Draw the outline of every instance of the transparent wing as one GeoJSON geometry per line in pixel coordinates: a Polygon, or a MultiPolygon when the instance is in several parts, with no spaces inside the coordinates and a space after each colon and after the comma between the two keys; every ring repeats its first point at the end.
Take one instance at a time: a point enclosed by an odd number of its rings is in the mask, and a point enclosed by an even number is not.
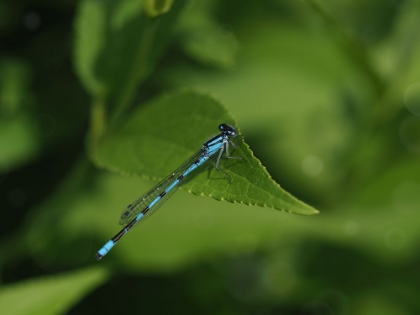
{"type": "MultiPolygon", "coordinates": [[[[177,169],[142,196],[138,199],[126,207],[122,213],[119,223],[120,225],[125,226],[132,220],[141,212],[181,175],[196,161],[198,160],[203,153],[200,149],[199,151],[192,156],[186,161],[177,169]]],[[[166,194],[138,221],[142,222],[149,217],[159,209],[161,205],[165,203],[179,187],[179,184],[174,187],[166,194]]]]}

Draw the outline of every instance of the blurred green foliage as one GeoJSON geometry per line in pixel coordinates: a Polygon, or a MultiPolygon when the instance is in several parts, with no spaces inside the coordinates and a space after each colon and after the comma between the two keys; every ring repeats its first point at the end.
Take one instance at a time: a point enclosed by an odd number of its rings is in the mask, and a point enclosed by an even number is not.
{"type": "MultiPolygon", "coordinates": [[[[0,186],[2,217],[0,221],[0,314],[92,314],[113,312],[183,314],[419,314],[419,287],[420,195],[420,4],[418,0],[352,1],[313,0],[219,1],[112,0],[0,2],[0,186]],[[230,186],[208,166],[186,183],[185,190],[234,202],[268,204],[268,197],[261,192],[243,191],[245,179],[257,185],[266,173],[248,149],[248,145],[277,182],[293,195],[322,212],[315,217],[296,216],[268,208],[252,207],[197,197],[180,190],[159,212],[125,237],[108,256],[98,263],[94,259],[95,251],[118,230],[118,217],[125,205],[153,186],[148,179],[161,179],[200,146],[216,129],[220,119],[238,125],[246,141],[237,152],[246,156],[247,163],[223,163],[235,180],[230,186]],[[108,170],[137,175],[126,177],[108,170]]],[[[299,209],[313,209],[293,198],[299,209]]],[[[270,207],[287,209],[286,204],[270,207]]]]}

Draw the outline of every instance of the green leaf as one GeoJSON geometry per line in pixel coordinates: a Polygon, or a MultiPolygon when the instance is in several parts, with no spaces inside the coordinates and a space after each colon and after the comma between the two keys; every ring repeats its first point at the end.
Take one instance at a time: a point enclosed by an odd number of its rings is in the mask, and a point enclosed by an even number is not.
{"type": "Polygon", "coordinates": [[[12,315],[29,314],[51,315],[64,313],[74,305],[78,301],[107,279],[107,272],[103,269],[95,268],[64,274],[33,279],[16,284],[3,286],[0,291],[0,308],[4,314],[12,315]]]}
{"type": "MultiPolygon", "coordinates": [[[[201,145],[210,137],[217,133],[218,124],[225,122],[232,123],[236,127],[232,118],[218,101],[208,95],[192,91],[183,91],[158,98],[150,102],[133,114],[127,124],[112,133],[107,133],[99,144],[94,158],[97,164],[108,169],[127,174],[133,174],[146,178],[161,179],[177,168],[185,160],[200,149],[201,145]]],[[[183,188],[197,195],[206,195],[218,200],[226,200],[230,202],[269,207],[294,213],[307,215],[317,213],[317,211],[284,191],[278,184],[273,181],[268,173],[246,144],[238,141],[239,147],[232,155],[243,157],[244,161],[234,159],[223,161],[222,167],[231,177],[234,184],[230,184],[223,173],[218,171],[209,163],[193,175],[193,180],[188,179],[183,188]]]]}
{"type": "Polygon", "coordinates": [[[95,97],[107,101],[111,99],[116,100],[116,106],[123,111],[130,104],[138,86],[152,71],[161,53],[171,31],[171,27],[185,1],[177,1],[168,13],[153,19],[151,19],[144,15],[141,1],[125,0],[119,1],[83,0],[80,5],[75,26],[76,31],[75,46],[75,62],[76,70],[87,90],[95,97]]]}
{"type": "Polygon", "coordinates": [[[178,24],[178,32],[182,34],[181,41],[181,46],[188,56],[198,62],[217,67],[224,68],[230,68],[234,65],[238,46],[237,40],[227,26],[221,24],[213,17],[216,3],[212,1],[202,1],[196,2],[192,5],[187,7],[183,13],[178,24]]]}
{"type": "Polygon", "coordinates": [[[173,1],[174,0],[143,0],[144,7],[146,12],[149,17],[154,17],[167,13],[170,9],[172,5],[173,1]]]}
{"type": "Polygon", "coordinates": [[[183,43],[184,50],[198,61],[206,64],[218,66],[224,68],[229,68],[235,64],[235,56],[238,44],[232,33],[220,26],[216,25],[208,28],[194,29],[183,43]]]}
{"type": "Polygon", "coordinates": [[[33,118],[25,113],[21,113],[13,118],[11,121],[0,121],[0,172],[5,171],[10,171],[18,167],[36,157],[39,152],[40,146],[40,140],[37,134],[34,133],[34,122],[33,118]]]}
{"type": "Polygon", "coordinates": [[[91,94],[97,97],[105,93],[105,86],[102,78],[100,78],[97,72],[98,65],[97,64],[99,57],[105,47],[106,41],[106,7],[104,1],[87,0],[80,3],[75,21],[75,34],[76,32],[74,57],[76,71],[85,87],[91,94]]]}
{"type": "MultiPolygon", "coordinates": [[[[18,167],[33,158],[38,154],[40,147],[40,135],[37,124],[39,119],[34,116],[31,110],[32,100],[32,96],[30,88],[30,71],[26,64],[17,60],[10,59],[3,61],[0,65],[0,172],[9,171],[18,167]]],[[[0,183],[2,178],[0,177],[0,183]]]]}

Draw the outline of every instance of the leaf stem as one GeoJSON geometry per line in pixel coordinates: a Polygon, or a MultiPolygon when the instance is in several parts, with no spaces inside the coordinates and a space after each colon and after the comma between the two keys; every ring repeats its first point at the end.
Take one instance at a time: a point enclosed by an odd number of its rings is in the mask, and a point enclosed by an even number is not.
{"type": "Polygon", "coordinates": [[[102,99],[97,98],[93,103],[91,107],[90,122],[90,129],[87,138],[87,150],[89,157],[90,155],[91,160],[95,160],[95,152],[101,138],[106,131],[107,122],[106,121],[106,108],[105,104],[102,99]]]}

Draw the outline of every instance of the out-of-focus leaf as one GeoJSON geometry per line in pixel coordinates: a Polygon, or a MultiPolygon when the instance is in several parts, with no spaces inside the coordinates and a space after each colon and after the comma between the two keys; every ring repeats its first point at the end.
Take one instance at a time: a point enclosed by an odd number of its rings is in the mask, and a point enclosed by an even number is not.
{"type": "Polygon", "coordinates": [[[176,1],[169,12],[156,18],[151,19],[144,15],[141,1],[124,0],[119,2],[96,0],[84,0],[80,4],[75,26],[76,30],[75,49],[75,62],[77,73],[90,93],[102,100],[115,99],[118,106],[124,108],[130,104],[139,83],[147,77],[154,67],[171,32],[171,27],[183,5],[184,1],[176,1]]]}
{"type": "Polygon", "coordinates": [[[4,120],[14,116],[24,107],[28,108],[31,98],[29,91],[30,75],[28,67],[23,63],[17,60],[6,60],[1,61],[0,68],[0,119],[4,120]]]}
{"type": "Polygon", "coordinates": [[[28,68],[22,63],[15,60],[4,60],[0,65],[0,172],[9,171],[17,167],[35,157],[39,149],[39,135],[36,131],[36,120],[31,114],[31,108],[32,96],[29,88],[30,80],[30,76],[28,68]]]}
{"type": "Polygon", "coordinates": [[[235,64],[235,60],[238,44],[236,38],[226,25],[222,25],[214,20],[213,16],[215,2],[211,1],[195,2],[186,8],[181,16],[178,31],[182,34],[181,41],[181,45],[185,52],[192,58],[201,63],[224,68],[230,67],[235,64]]]}
{"type": "Polygon", "coordinates": [[[172,5],[173,1],[174,0],[143,0],[143,4],[146,12],[148,16],[153,17],[154,17],[167,13],[170,9],[172,5]]]}
{"type": "Polygon", "coordinates": [[[106,280],[108,276],[106,270],[99,268],[88,269],[70,272],[66,274],[57,275],[28,280],[24,282],[0,287],[0,308],[3,314],[14,315],[25,315],[29,314],[38,315],[49,315],[65,313],[71,307],[95,288],[106,280]]]}
{"type": "Polygon", "coordinates": [[[39,139],[34,131],[35,123],[32,118],[25,114],[17,115],[10,121],[4,121],[0,120],[0,172],[5,171],[10,171],[35,157],[39,151],[39,139]]]}
{"type": "Polygon", "coordinates": [[[351,307],[355,314],[366,315],[376,314],[387,315],[392,315],[396,314],[403,315],[408,315],[412,313],[409,306],[408,307],[402,303],[397,299],[393,299],[387,298],[391,295],[386,295],[379,291],[375,290],[376,291],[370,291],[361,295],[354,303],[351,307]]]}
{"type": "Polygon", "coordinates": [[[388,88],[386,92],[376,105],[375,119],[381,123],[393,121],[405,106],[410,110],[410,105],[407,99],[407,93],[420,94],[418,87],[413,90],[413,86],[420,81],[419,75],[420,71],[420,59],[417,57],[420,53],[420,5],[418,1],[404,1],[395,20],[394,27],[389,37],[388,37],[372,50],[372,60],[377,68],[387,80],[388,88]]]}
{"type": "Polygon", "coordinates": [[[104,1],[99,1],[89,0],[80,2],[78,12],[75,23],[76,38],[74,56],[75,67],[80,79],[88,91],[93,95],[97,97],[105,93],[105,84],[98,74],[98,59],[100,55],[105,48],[106,40],[106,6],[104,1]]]}
{"type": "MultiPolygon", "coordinates": [[[[420,197],[418,193],[420,189],[420,170],[417,157],[415,158],[407,159],[395,164],[377,179],[356,193],[350,196],[349,200],[343,200],[343,206],[332,213],[325,214],[321,220],[310,227],[319,236],[323,235],[340,242],[366,251],[370,255],[375,254],[383,261],[387,260],[391,261],[408,259],[416,254],[416,248],[420,238],[420,233],[416,219],[420,197]]],[[[313,220],[318,221],[319,217],[313,220]]]]}
{"type": "Polygon", "coordinates": [[[188,39],[184,41],[183,46],[187,53],[192,56],[197,60],[203,63],[223,67],[223,68],[232,66],[235,62],[235,57],[238,45],[236,39],[231,32],[220,26],[214,25],[216,26],[206,29],[196,29],[191,34],[187,35],[188,39]]]}
{"type": "MultiPolygon", "coordinates": [[[[128,123],[112,133],[106,134],[100,143],[95,159],[98,164],[108,169],[149,178],[163,178],[178,167],[185,160],[199,150],[204,142],[217,132],[218,123],[234,121],[221,104],[210,96],[191,91],[187,91],[164,96],[151,102],[141,109],[134,113],[128,123]]],[[[269,207],[294,213],[307,215],[317,213],[315,209],[301,202],[280,188],[271,178],[266,170],[254,156],[246,144],[242,143],[233,155],[243,156],[245,162],[233,159],[223,164],[223,168],[228,172],[231,177],[233,184],[228,181],[223,173],[212,168],[206,172],[202,170],[193,175],[194,179],[189,181],[183,187],[187,190],[197,195],[207,195],[219,200],[226,200],[230,202],[269,207]]]]}
{"type": "Polygon", "coordinates": [[[328,11],[329,15],[334,19],[340,22],[338,27],[342,27],[347,32],[353,33],[364,42],[376,42],[384,39],[392,31],[395,18],[405,1],[382,0],[373,0],[360,2],[356,2],[351,0],[343,0],[338,2],[333,0],[304,0],[309,4],[322,7],[322,10],[328,11]]]}

